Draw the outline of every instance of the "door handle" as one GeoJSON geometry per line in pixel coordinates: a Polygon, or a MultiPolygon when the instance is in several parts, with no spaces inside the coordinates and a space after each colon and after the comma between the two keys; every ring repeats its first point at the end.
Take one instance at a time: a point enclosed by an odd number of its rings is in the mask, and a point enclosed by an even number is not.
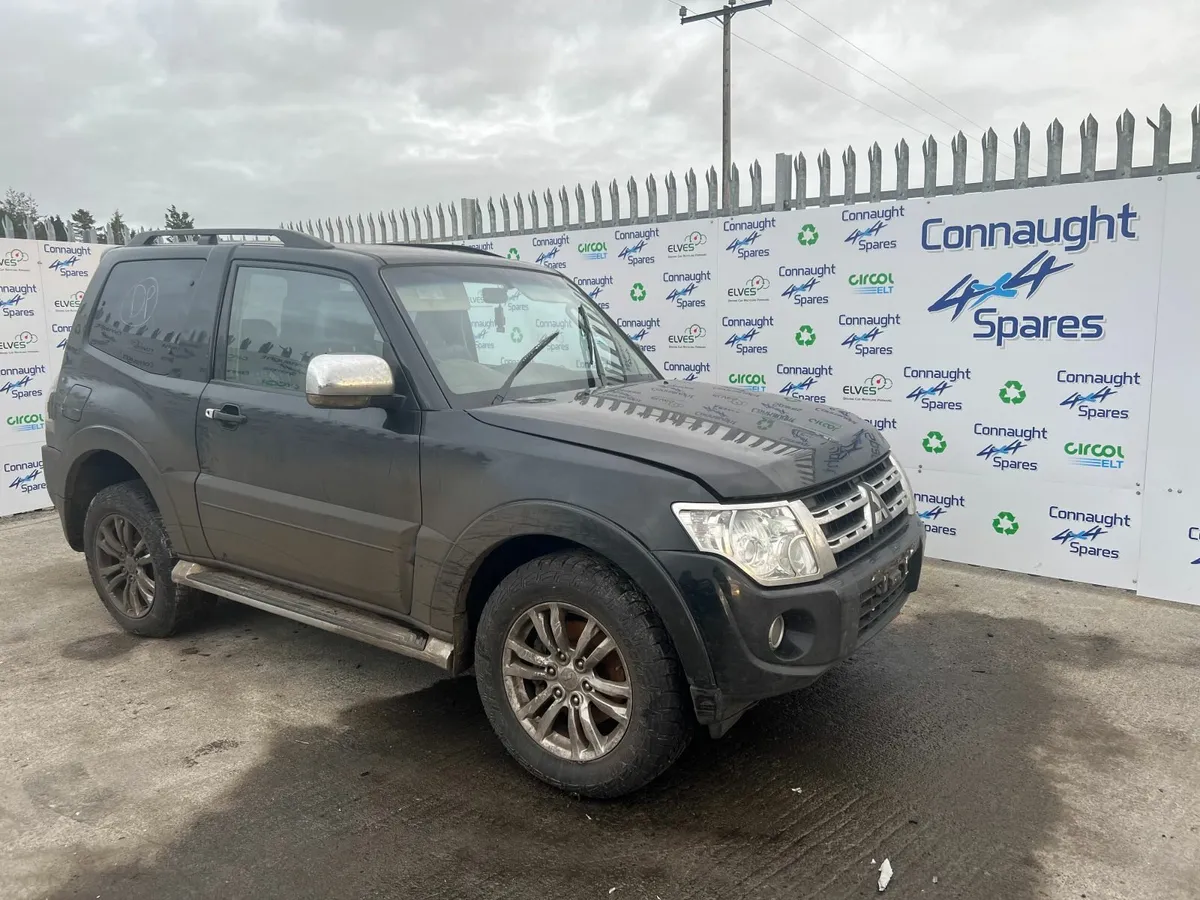
{"type": "Polygon", "coordinates": [[[237,426],[245,423],[249,420],[245,415],[241,414],[237,406],[228,403],[219,409],[215,408],[207,408],[205,411],[205,417],[209,419],[216,420],[227,425],[237,426]]]}

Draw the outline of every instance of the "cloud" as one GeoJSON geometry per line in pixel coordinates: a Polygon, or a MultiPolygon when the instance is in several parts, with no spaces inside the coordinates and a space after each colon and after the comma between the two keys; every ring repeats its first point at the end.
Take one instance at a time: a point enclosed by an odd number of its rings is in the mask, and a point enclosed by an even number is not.
{"type": "MultiPolygon", "coordinates": [[[[117,207],[134,223],[156,224],[172,202],[206,224],[253,225],[493,196],[583,184],[620,182],[636,176],[644,203],[644,177],[695,167],[701,175],[720,155],[720,32],[703,24],[682,27],[667,0],[612,0],[590,5],[519,0],[447,0],[426,4],[347,0],[9,0],[3,13],[8,71],[25,73],[8,91],[0,166],[14,187],[31,192],[48,213],[87,207],[103,220],[117,207]]],[[[1198,30],[1167,0],[1039,3],[1015,0],[1000,15],[992,2],[925,0],[854,6],[815,0],[798,4],[978,124],[995,126],[1003,143],[1023,119],[1035,134],[1034,170],[1044,156],[1043,129],[1057,115],[1066,127],[1068,171],[1078,160],[1077,122],[1091,111],[1101,121],[1101,166],[1114,158],[1113,120],[1128,104],[1142,121],[1165,101],[1176,115],[1175,148],[1181,155],[1190,144],[1186,115],[1194,99],[1191,56],[1198,30]]],[[[948,177],[950,121],[968,130],[976,157],[979,130],[780,2],[768,14],[925,108],[925,113],[751,11],[735,18],[735,33],[905,123],[880,115],[740,41],[734,42],[734,155],[744,169],[756,157],[769,174],[775,152],[806,152],[813,191],[818,151],[857,147],[864,181],[866,149],[875,140],[885,149],[885,184],[891,177],[891,145],[905,137],[919,165],[921,137],[932,132],[945,147],[938,161],[948,177]]],[[[1148,161],[1149,128],[1140,126],[1137,162],[1148,161]]]]}

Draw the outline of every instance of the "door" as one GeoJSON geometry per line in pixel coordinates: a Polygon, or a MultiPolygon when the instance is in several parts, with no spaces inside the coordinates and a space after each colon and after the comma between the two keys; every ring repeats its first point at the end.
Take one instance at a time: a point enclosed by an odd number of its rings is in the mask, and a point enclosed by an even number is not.
{"type": "Polygon", "coordinates": [[[371,353],[386,358],[400,379],[391,348],[387,347],[363,293],[348,275],[324,269],[254,262],[234,264],[213,380],[202,394],[196,426],[200,471],[196,489],[202,527],[214,558],[229,565],[316,590],[403,613],[409,612],[414,547],[420,515],[419,414],[400,396],[389,409],[329,410],[310,407],[304,392],[307,361],[321,353],[371,353]]]}

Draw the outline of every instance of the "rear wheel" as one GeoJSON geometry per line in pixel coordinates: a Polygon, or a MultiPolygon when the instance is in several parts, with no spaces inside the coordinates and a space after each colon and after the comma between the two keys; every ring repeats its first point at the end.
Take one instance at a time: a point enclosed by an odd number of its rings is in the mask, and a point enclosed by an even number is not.
{"type": "Polygon", "coordinates": [[[176,560],[171,551],[162,522],[147,488],[140,480],[111,485],[98,492],[89,506],[84,522],[84,551],[92,581],[100,598],[112,616],[125,631],[145,636],[162,637],[171,635],[191,620],[200,601],[193,590],[176,585],[171,579],[171,571],[176,560]]]}
{"type": "Polygon", "coordinates": [[[643,787],[670,766],[686,747],[693,729],[680,665],[665,629],[645,597],[622,573],[598,558],[578,551],[542,557],[517,569],[500,584],[486,606],[476,635],[476,673],[480,694],[491,723],[512,756],[533,775],[561,789],[591,797],[617,797],[643,787]]]}

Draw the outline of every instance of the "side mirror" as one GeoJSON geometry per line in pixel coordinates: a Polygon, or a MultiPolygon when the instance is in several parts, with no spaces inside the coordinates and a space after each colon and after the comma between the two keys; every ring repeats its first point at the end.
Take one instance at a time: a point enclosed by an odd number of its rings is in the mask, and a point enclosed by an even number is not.
{"type": "Polygon", "coordinates": [[[395,391],[394,377],[389,364],[379,356],[360,354],[323,354],[315,357],[309,362],[306,374],[306,393],[309,404],[318,408],[355,409],[369,407],[375,398],[392,396],[395,391]]]}

